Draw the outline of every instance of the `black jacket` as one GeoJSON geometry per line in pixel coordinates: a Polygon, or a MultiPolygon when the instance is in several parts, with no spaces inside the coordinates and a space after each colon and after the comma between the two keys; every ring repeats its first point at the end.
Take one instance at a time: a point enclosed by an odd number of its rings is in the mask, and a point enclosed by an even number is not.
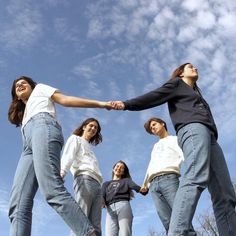
{"type": "Polygon", "coordinates": [[[171,79],[159,88],[158,88],[143,95],[126,101],[124,102],[125,106],[125,110],[130,110],[135,111],[142,110],[154,107],[163,104],[167,102],[170,115],[173,124],[177,133],[180,128],[190,123],[201,123],[205,125],[213,132],[216,139],[217,139],[218,135],[216,126],[209,106],[202,96],[198,90],[195,90],[187,84],[180,78],[171,79]]]}

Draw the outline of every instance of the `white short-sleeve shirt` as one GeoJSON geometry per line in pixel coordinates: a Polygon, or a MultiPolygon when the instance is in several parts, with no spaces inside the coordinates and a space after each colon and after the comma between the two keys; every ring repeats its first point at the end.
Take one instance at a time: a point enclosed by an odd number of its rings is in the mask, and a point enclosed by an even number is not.
{"type": "Polygon", "coordinates": [[[51,97],[57,90],[57,89],[47,85],[43,84],[37,84],[33,90],[27,102],[25,109],[24,116],[22,122],[22,128],[30,119],[30,118],[39,113],[43,112],[47,112],[53,116],[54,117],[56,117],[56,111],[54,103],[51,97]]]}

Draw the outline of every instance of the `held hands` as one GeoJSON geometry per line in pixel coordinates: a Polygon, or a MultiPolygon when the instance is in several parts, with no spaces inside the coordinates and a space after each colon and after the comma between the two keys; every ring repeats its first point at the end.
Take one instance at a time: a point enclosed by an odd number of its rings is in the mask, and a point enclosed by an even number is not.
{"type": "Polygon", "coordinates": [[[111,107],[111,109],[116,110],[124,110],[125,106],[123,102],[121,101],[110,101],[108,102],[111,107]]]}
{"type": "Polygon", "coordinates": [[[110,109],[117,110],[124,110],[125,106],[123,102],[121,101],[109,101],[107,102],[100,102],[100,106],[103,108],[106,108],[108,110],[112,110],[110,109]]]}
{"type": "Polygon", "coordinates": [[[146,193],[147,194],[149,190],[147,187],[142,186],[140,190],[141,193],[146,193]]]}

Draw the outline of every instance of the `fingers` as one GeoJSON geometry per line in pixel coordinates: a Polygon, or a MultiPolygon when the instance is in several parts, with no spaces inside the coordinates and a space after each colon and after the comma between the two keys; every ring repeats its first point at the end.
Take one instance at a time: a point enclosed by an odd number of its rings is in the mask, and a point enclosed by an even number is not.
{"type": "Polygon", "coordinates": [[[107,104],[109,108],[109,109],[120,110],[124,110],[125,106],[123,102],[121,101],[111,101],[107,102],[107,104]]]}

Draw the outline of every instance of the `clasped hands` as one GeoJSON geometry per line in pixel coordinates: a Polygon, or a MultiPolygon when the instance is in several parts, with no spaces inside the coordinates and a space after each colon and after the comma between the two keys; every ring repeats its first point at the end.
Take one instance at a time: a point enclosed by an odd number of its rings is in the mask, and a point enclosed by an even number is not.
{"type": "Polygon", "coordinates": [[[121,101],[108,101],[107,103],[106,101],[105,108],[108,110],[112,110],[110,109],[117,110],[124,110],[125,106],[123,102],[121,101]]]}

